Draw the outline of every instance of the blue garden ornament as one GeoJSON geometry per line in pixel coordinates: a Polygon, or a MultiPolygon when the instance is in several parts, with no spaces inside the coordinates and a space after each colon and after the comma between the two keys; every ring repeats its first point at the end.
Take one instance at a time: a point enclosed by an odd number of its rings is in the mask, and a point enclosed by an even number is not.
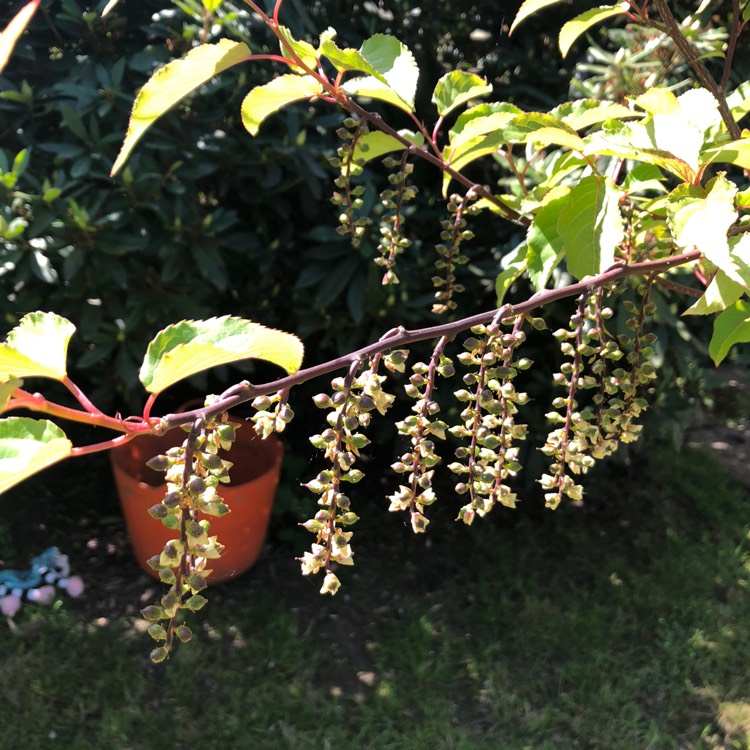
{"type": "Polygon", "coordinates": [[[33,559],[29,568],[25,570],[0,570],[0,613],[11,618],[19,610],[23,599],[40,604],[51,604],[56,595],[56,587],[66,591],[72,597],[77,598],[83,593],[84,587],[82,579],[78,576],[70,576],[70,567],[67,555],[62,554],[58,548],[52,546],[33,559]]]}

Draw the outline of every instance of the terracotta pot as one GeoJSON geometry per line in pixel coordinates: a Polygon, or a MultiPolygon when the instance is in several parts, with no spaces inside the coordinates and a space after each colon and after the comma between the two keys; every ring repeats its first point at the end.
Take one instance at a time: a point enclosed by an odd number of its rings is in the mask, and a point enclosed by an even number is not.
{"type": "MultiPolygon", "coordinates": [[[[218,491],[232,512],[221,518],[210,516],[210,535],[215,535],[226,548],[219,559],[209,561],[213,571],[208,580],[210,584],[228,580],[248,570],[255,562],[260,554],[266,533],[278,481],[283,451],[282,443],[273,435],[266,440],[259,438],[250,424],[243,424],[230,451],[221,453],[222,458],[234,462],[230,472],[231,484],[219,486],[218,491]]],[[[138,438],[110,452],[111,461],[129,535],[136,558],[141,567],[154,578],[159,577],[146,563],[147,559],[160,552],[167,541],[175,537],[175,533],[147,514],[148,508],[161,501],[165,490],[163,475],[148,468],[145,462],[183,441],[186,433],[176,428],[163,436],[146,436],[138,438]]]]}

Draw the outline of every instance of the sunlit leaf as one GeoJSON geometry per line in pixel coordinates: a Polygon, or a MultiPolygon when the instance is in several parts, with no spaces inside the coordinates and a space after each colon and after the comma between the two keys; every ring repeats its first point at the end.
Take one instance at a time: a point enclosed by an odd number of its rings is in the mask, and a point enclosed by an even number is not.
{"type": "MultiPolygon", "coordinates": [[[[736,121],[738,121],[750,112],[750,81],[745,81],[727,96],[727,102],[736,121]]],[[[750,11],[750,4],[746,7],[750,11]]]]}
{"type": "MultiPolygon", "coordinates": [[[[447,146],[443,152],[443,157],[455,171],[459,171],[472,162],[487,154],[496,153],[505,142],[502,132],[494,132],[489,134],[477,136],[467,141],[462,139],[461,146],[455,147],[447,146]]],[[[447,190],[452,178],[448,173],[444,171],[443,180],[443,195],[447,195],[447,190]]]]}
{"type": "Polygon", "coordinates": [[[499,308],[503,303],[505,296],[513,284],[526,269],[527,265],[526,259],[527,253],[527,246],[523,244],[502,259],[502,265],[503,269],[496,278],[495,286],[496,294],[496,303],[499,308]]]}
{"type": "Polygon", "coordinates": [[[395,106],[407,112],[413,111],[413,106],[402,99],[391,87],[372,76],[364,76],[351,79],[344,82],[341,87],[348,94],[354,96],[358,96],[380,100],[395,106]]]}
{"type": "Polygon", "coordinates": [[[743,286],[734,281],[719,269],[699,300],[685,311],[682,315],[706,315],[720,312],[732,305],[742,296],[745,290],[743,286]]]}
{"type": "Polygon", "coordinates": [[[512,34],[515,29],[523,20],[542,9],[548,6],[562,2],[562,0],[525,0],[522,4],[511,26],[509,34],[512,34]]]}
{"type": "Polygon", "coordinates": [[[561,145],[575,151],[582,151],[585,144],[575,130],[561,120],[547,113],[531,112],[516,116],[503,127],[503,135],[508,143],[533,143],[539,147],[543,147],[552,144],[561,145]]]}
{"type": "Polygon", "coordinates": [[[643,115],[619,103],[592,99],[582,99],[563,103],[551,110],[549,114],[557,118],[576,131],[581,131],[612,118],[637,118],[643,115]]]}
{"type": "Polygon", "coordinates": [[[721,173],[709,183],[705,198],[686,198],[670,202],[667,206],[669,226],[676,244],[681,248],[698,250],[709,260],[737,283],[747,286],[741,270],[731,255],[727,233],[738,217],[733,201],[738,188],[721,173]]]}
{"type": "Polygon", "coordinates": [[[16,389],[22,386],[23,382],[20,378],[10,377],[0,382],[0,413],[2,413],[9,402],[12,395],[16,389]]]}
{"type": "MultiPolygon", "coordinates": [[[[304,65],[313,70],[317,69],[317,53],[314,47],[308,42],[295,39],[288,28],[280,25],[279,32],[292,50],[304,65]]],[[[286,57],[290,55],[284,44],[280,41],[279,43],[282,56],[286,57]]],[[[298,66],[290,66],[295,73],[304,74],[307,72],[298,66]]]]}
{"type": "Polygon", "coordinates": [[[664,87],[653,87],[637,97],[633,100],[635,104],[645,111],[651,114],[676,114],[680,112],[680,103],[675,94],[670,90],[664,87]]]}
{"type": "Polygon", "coordinates": [[[17,42],[36,11],[40,4],[41,0],[31,0],[14,16],[4,30],[0,34],[0,72],[3,70],[17,42]]]}
{"type": "Polygon", "coordinates": [[[241,115],[243,124],[250,134],[254,136],[258,133],[260,126],[266,118],[289,104],[316,96],[323,92],[323,87],[316,79],[308,75],[301,76],[290,73],[278,76],[267,83],[253,88],[245,97],[241,106],[241,115]]]}
{"type": "Polygon", "coordinates": [[[718,147],[707,149],[701,154],[702,158],[702,168],[711,163],[730,163],[745,169],[750,169],[750,138],[743,138],[718,147]]]}
{"type": "Polygon", "coordinates": [[[159,393],[176,382],[209,368],[246,359],[261,359],[278,365],[289,373],[297,372],[301,364],[303,355],[303,345],[295,335],[272,329],[237,317],[224,316],[203,321],[183,321],[163,329],[149,344],[140,372],[141,381],[149,393],[159,393]]]}
{"type": "Polygon", "coordinates": [[[0,344],[0,379],[12,377],[46,377],[58,380],[64,379],[66,375],[66,363],[68,342],[75,331],[75,326],[64,318],[53,313],[35,312],[24,316],[15,328],[10,331],[4,343],[0,344]]]}
{"type": "Polygon", "coordinates": [[[633,135],[629,129],[632,126],[624,126],[629,130],[609,131],[597,131],[584,137],[585,144],[584,155],[608,155],[654,165],[675,175],[683,181],[692,183],[696,176],[696,171],[686,162],[669,151],[636,145],[640,142],[649,142],[648,136],[639,135],[633,135]]]}
{"type": "Polygon", "coordinates": [[[104,8],[101,13],[102,18],[109,14],[120,1],[121,0],[109,0],[109,1],[104,8]]]}
{"type": "Polygon", "coordinates": [[[568,269],[576,278],[581,279],[589,275],[595,275],[607,269],[614,261],[615,250],[624,237],[623,221],[619,206],[620,193],[609,179],[597,176],[590,176],[585,178],[572,188],[566,204],[560,212],[557,228],[564,242],[568,269]]]}
{"type": "Polygon", "coordinates": [[[113,176],[124,164],[135,145],[155,121],[194,90],[228,68],[245,60],[251,53],[246,44],[224,39],[215,44],[205,44],[193,49],[184,57],[169,63],[157,71],[141,89],[135,100],[131,114],[128,129],[122,146],[111,172],[113,176]]]}
{"type": "Polygon", "coordinates": [[[463,140],[468,140],[477,136],[490,133],[501,128],[515,116],[523,114],[522,110],[516,106],[507,102],[491,102],[476,105],[459,114],[449,133],[451,145],[455,148],[459,147],[463,140]]]}
{"type": "Polygon", "coordinates": [[[527,231],[527,243],[529,248],[527,258],[529,277],[534,287],[538,291],[544,288],[552,272],[564,257],[565,249],[563,238],[558,229],[558,222],[561,212],[567,205],[570,199],[567,187],[564,194],[550,200],[537,211],[527,231]]]}
{"type": "Polygon", "coordinates": [[[62,430],[55,424],[47,420],[39,420],[23,417],[10,417],[0,419],[0,494],[29,477],[71,455],[72,445],[62,430]]]}
{"type": "Polygon", "coordinates": [[[733,344],[750,342],[750,302],[743,300],[739,300],[715,318],[712,337],[709,346],[709,354],[717,367],[727,355],[733,344]]]}
{"type": "Polygon", "coordinates": [[[492,86],[488,85],[486,79],[474,74],[464,71],[453,71],[441,77],[435,87],[432,97],[432,102],[436,105],[439,116],[445,116],[456,108],[478,97],[484,96],[492,92],[492,86]]]}
{"type": "MultiPolygon", "coordinates": [[[[371,131],[359,137],[354,145],[353,158],[356,162],[362,161],[367,162],[390,152],[402,150],[406,148],[399,140],[380,131],[371,131]]],[[[423,145],[424,141],[422,134],[402,129],[399,134],[413,144],[419,146],[423,145]]]]}
{"type": "Polygon", "coordinates": [[[376,34],[365,40],[359,50],[361,54],[383,79],[388,86],[408,105],[409,109],[413,110],[419,71],[418,67],[412,54],[409,49],[394,37],[383,34],[376,34]]]}
{"type": "Polygon", "coordinates": [[[385,79],[365,58],[360,51],[350,48],[341,49],[333,41],[335,33],[322,33],[319,49],[319,53],[327,58],[339,72],[357,71],[380,79],[382,83],[386,83],[385,79]]]}
{"type": "Polygon", "coordinates": [[[623,14],[629,10],[630,6],[626,1],[617,5],[594,8],[584,12],[562,26],[559,35],[559,45],[562,56],[566,57],[573,43],[591,27],[611,17],[623,14]]]}

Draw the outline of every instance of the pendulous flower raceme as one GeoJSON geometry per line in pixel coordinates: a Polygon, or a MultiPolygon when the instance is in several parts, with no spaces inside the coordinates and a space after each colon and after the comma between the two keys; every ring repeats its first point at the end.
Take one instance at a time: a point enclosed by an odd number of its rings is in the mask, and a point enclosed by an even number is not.
{"type": "Polygon", "coordinates": [[[169,449],[166,454],[154,457],[147,463],[151,468],[165,473],[166,491],[163,500],[149,509],[150,515],[177,533],[176,538],[169,540],[160,553],[146,561],[169,588],[157,604],[151,605],[142,610],[142,615],[149,624],[148,632],[160,645],[151,652],[151,660],[156,663],[168,658],[174,644],[174,638],[186,643],[192,636],[190,628],[181,619],[181,610],[198,611],[207,601],[199,592],[205,589],[211,572],[209,560],[220,557],[223,547],[215,536],[210,536],[210,516],[220,517],[230,512],[217,490],[220,484],[229,482],[229,470],[232,464],[220,457],[219,450],[229,450],[235,438],[236,428],[224,414],[208,420],[198,419],[190,428],[189,434],[182,445],[169,449]]]}
{"type": "Polygon", "coordinates": [[[462,424],[450,428],[450,434],[469,443],[456,449],[455,455],[458,460],[448,467],[463,478],[454,488],[459,495],[468,495],[470,501],[459,510],[458,518],[468,525],[472,523],[476,515],[483,516],[498,503],[513,508],[516,503],[516,495],[506,482],[520,471],[516,441],[526,439],[527,425],[515,423],[518,408],[527,402],[528,394],[517,391],[513,381],[519,372],[531,366],[532,362],[525,358],[516,359],[516,351],[525,340],[524,316],[517,317],[510,331],[503,331],[498,315],[494,323],[472,327],[473,336],[464,341],[464,350],[456,359],[469,370],[462,376],[466,388],[456,391],[455,396],[465,406],[461,413],[462,424]]]}
{"type": "MultiPolygon", "coordinates": [[[[410,447],[391,468],[397,473],[405,476],[407,484],[402,484],[389,498],[389,511],[409,511],[412,529],[416,533],[424,533],[429,522],[424,513],[424,507],[432,504],[436,498],[432,486],[434,467],[442,460],[436,453],[433,438],[444,440],[448,426],[443,420],[433,418],[440,412],[440,406],[433,397],[437,375],[450,378],[455,372],[452,362],[443,352],[449,339],[442,337],[434,349],[428,364],[418,362],[412,365],[412,374],[405,388],[407,396],[417,400],[411,410],[415,413],[396,423],[399,434],[409,437],[410,447]]],[[[386,356],[386,367],[396,371],[405,372],[406,351],[398,350],[386,356]]]]}
{"type": "Polygon", "coordinates": [[[319,496],[318,503],[320,510],[302,525],[317,538],[310,549],[300,560],[303,575],[311,575],[321,571],[325,573],[321,593],[335,594],[341,584],[333,569],[337,565],[353,565],[353,553],[350,543],[353,532],[345,530],[359,519],[351,509],[350,499],[344,491],[344,485],[359,482],[364,475],[354,465],[362,450],[371,442],[361,430],[369,425],[373,410],[384,415],[395,399],[382,389],[385,376],[378,374],[379,356],[362,373],[358,374],[362,366],[360,361],[353,362],[346,377],[332,379],[332,395],[321,393],[314,397],[314,403],[319,408],[329,410],[326,419],[329,427],[321,433],[310,438],[312,444],[322,452],[329,465],[304,486],[319,496]]]}
{"type": "Polygon", "coordinates": [[[622,307],[631,314],[625,326],[634,333],[615,336],[608,331],[606,323],[613,315],[613,309],[603,306],[604,289],[579,296],[576,313],[571,317],[568,329],[560,329],[554,333],[563,354],[567,359],[553,378],[558,385],[566,389],[567,396],[554,398],[552,405],[556,410],[546,414],[549,421],[560,426],[551,431],[541,451],[552,459],[549,474],[544,474],[540,480],[548,507],[556,508],[565,495],[575,501],[582,501],[583,487],[571,476],[585,474],[600,459],[611,455],[621,442],[630,443],[639,437],[641,426],[635,423],[649,403],[639,394],[656,375],[649,359],[653,354],[654,334],[643,332],[646,316],[654,311],[654,306],[648,302],[649,284],[645,290],[640,308],[629,300],[622,300],[622,307]],[[585,404],[582,399],[587,391],[589,396],[585,404]],[[618,365],[623,360],[626,366],[618,365]]]}

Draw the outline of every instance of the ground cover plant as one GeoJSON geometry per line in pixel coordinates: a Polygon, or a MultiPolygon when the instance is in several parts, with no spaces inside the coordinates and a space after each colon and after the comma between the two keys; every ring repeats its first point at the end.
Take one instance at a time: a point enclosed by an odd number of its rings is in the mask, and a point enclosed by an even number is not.
{"type": "Polygon", "coordinates": [[[10,491],[6,500],[27,510],[3,522],[17,552],[54,542],[71,551],[73,568],[86,573],[88,592],[84,600],[61,599],[57,610],[27,607],[15,618],[13,632],[0,639],[0,706],[6,719],[0,726],[0,747],[145,748],[187,746],[211,736],[225,747],[240,748],[251,742],[263,748],[359,746],[380,749],[598,748],[602,750],[747,748],[748,581],[747,488],[730,480],[704,451],[651,451],[630,471],[618,471],[617,485],[594,475],[586,505],[534,516],[502,508],[466,534],[445,503],[433,510],[441,532],[414,538],[397,517],[379,512],[380,485],[371,471],[361,485],[364,497],[357,565],[336,598],[321,598],[309,579],[300,576],[291,555],[304,538],[284,541],[277,527],[262,562],[250,575],[211,590],[210,605],[190,620],[197,633],[189,647],[176,650],[167,669],[151,665],[144,652],[139,603],[152,599],[158,586],[141,572],[132,557],[113,494],[97,498],[71,490],[65,476],[74,474],[100,489],[111,483],[108,463],[101,454],[82,464],[64,463],[10,491]]]}
{"type": "MultiPolygon", "coordinates": [[[[726,92],[734,51],[747,22],[748,8],[736,2],[729,17],[726,51],[718,36],[714,52],[724,56],[724,72],[717,83],[684,31],[707,13],[707,2],[680,25],[665,2],[617,4],[585,12],[562,26],[559,39],[562,54],[595,23],[615,17],[665,33],[692,67],[699,85],[678,95],[656,86],[625,102],[588,99],[566,102],[547,112],[526,112],[507,102],[483,102],[493,91],[484,78],[460,69],[445,74],[433,85],[433,122],[414,107],[419,71],[410,51],[392,35],[374,34],[357,49],[339,45],[335,29],[323,30],[316,46],[295,36],[280,21],[281,1],[268,13],[250,0],[248,5],[279,40],[278,54],[254,54],[244,41],[204,42],[158,71],[139,91],[113,175],[121,171],[138,141],[155,122],[190,93],[232,67],[260,60],[281,65],[284,72],[249,90],[241,105],[242,124],[254,137],[279,110],[303,101],[342,109],[333,201],[340,208],[338,232],[358,247],[376,201],[359,179],[377,158],[387,171],[375,214],[381,237],[376,259],[384,285],[395,285],[409,252],[408,217],[418,200],[415,164],[436,168],[447,208],[435,260],[433,313],[445,316],[446,323],[410,329],[399,325],[365,347],[302,370],[302,344],[295,336],[234,316],[177,322],[159,332],[148,347],[139,376],[148,395],[142,413],[125,418],[100,411],[70,377],[65,359],[74,324],[51,312],[29,313],[9,334],[1,351],[4,410],[32,410],[54,419],[9,416],[0,421],[0,488],[5,489],[61,460],[106,450],[146,435],[184,426],[189,434],[182,446],[150,464],[166,473],[167,495],[150,512],[177,536],[150,562],[170,591],[142,611],[157,645],[151,656],[157,662],[168,658],[176,638],[189,641],[192,631],[180,620],[185,610],[201,609],[211,560],[222,553],[208,518],[229,512],[219,493],[230,467],[218,454],[235,436],[227,411],[252,401],[255,427],[263,435],[282,430],[293,419],[289,391],[302,383],[342,370],[313,402],[326,413],[324,428],[310,438],[326,467],[304,485],[318,497],[319,510],[304,525],[316,540],[300,559],[304,575],[322,575],[321,593],[337,593],[341,566],[353,565],[352,528],[358,518],[346,488],[364,478],[358,460],[371,441],[366,431],[374,417],[385,415],[394,405],[391,381],[409,369],[405,391],[414,406],[395,423],[407,447],[391,468],[399,476],[388,509],[406,514],[414,533],[426,532],[429,508],[436,500],[435,467],[443,461],[458,478],[452,492],[463,498],[457,517],[468,525],[497,506],[516,507],[519,443],[525,439],[526,374],[534,364],[524,355],[526,337],[547,328],[544,309],[555,301],[569,300],[568,323],[551,333],[561,352],[550,376],[559,390],[546,415],[551,428],[540,450],[549,461],[539,480],[548,508],[583,499],[582,476],[621,445],[638,439],[659,353],[658,338],[647,326],[658,312],[659,287],[693,298],[685,314],[716,316],[707,349],[718,365],[733,345],[750,339],[747,291],[750,281],[747,209],[750,195],[741,171],[750,169],[750,139],[738,124],[750,109],[748,83],[726,92]],[[470,262],[471,220],[484,213],[523,228],[526,240],[499,263],[494,310],[458,317],[469,280],[461,269],[470,262]],[[156,399],[170,386],[207,368],[252,357],[281,366],[288,376],[260,385],[242,381],[190,411],[154,416],[156,399]],[[57,423],[62,418],[116,431],[119,437],[75,447],[57,423]],[[26,389],[21,381],[38,376],[59,382],[75,400],[76,406],[26,389]],[[495,159],[507,171],[499,192],[472,177],[479,159],[495,159]],[[425,361],[409,362],[409,347],[424,341],[433,342],[425,361]],[[523,276],[536,291],[524,299],[523,276]]],[[[510,31],[553,2],[526,0],[510,31]]]]}

